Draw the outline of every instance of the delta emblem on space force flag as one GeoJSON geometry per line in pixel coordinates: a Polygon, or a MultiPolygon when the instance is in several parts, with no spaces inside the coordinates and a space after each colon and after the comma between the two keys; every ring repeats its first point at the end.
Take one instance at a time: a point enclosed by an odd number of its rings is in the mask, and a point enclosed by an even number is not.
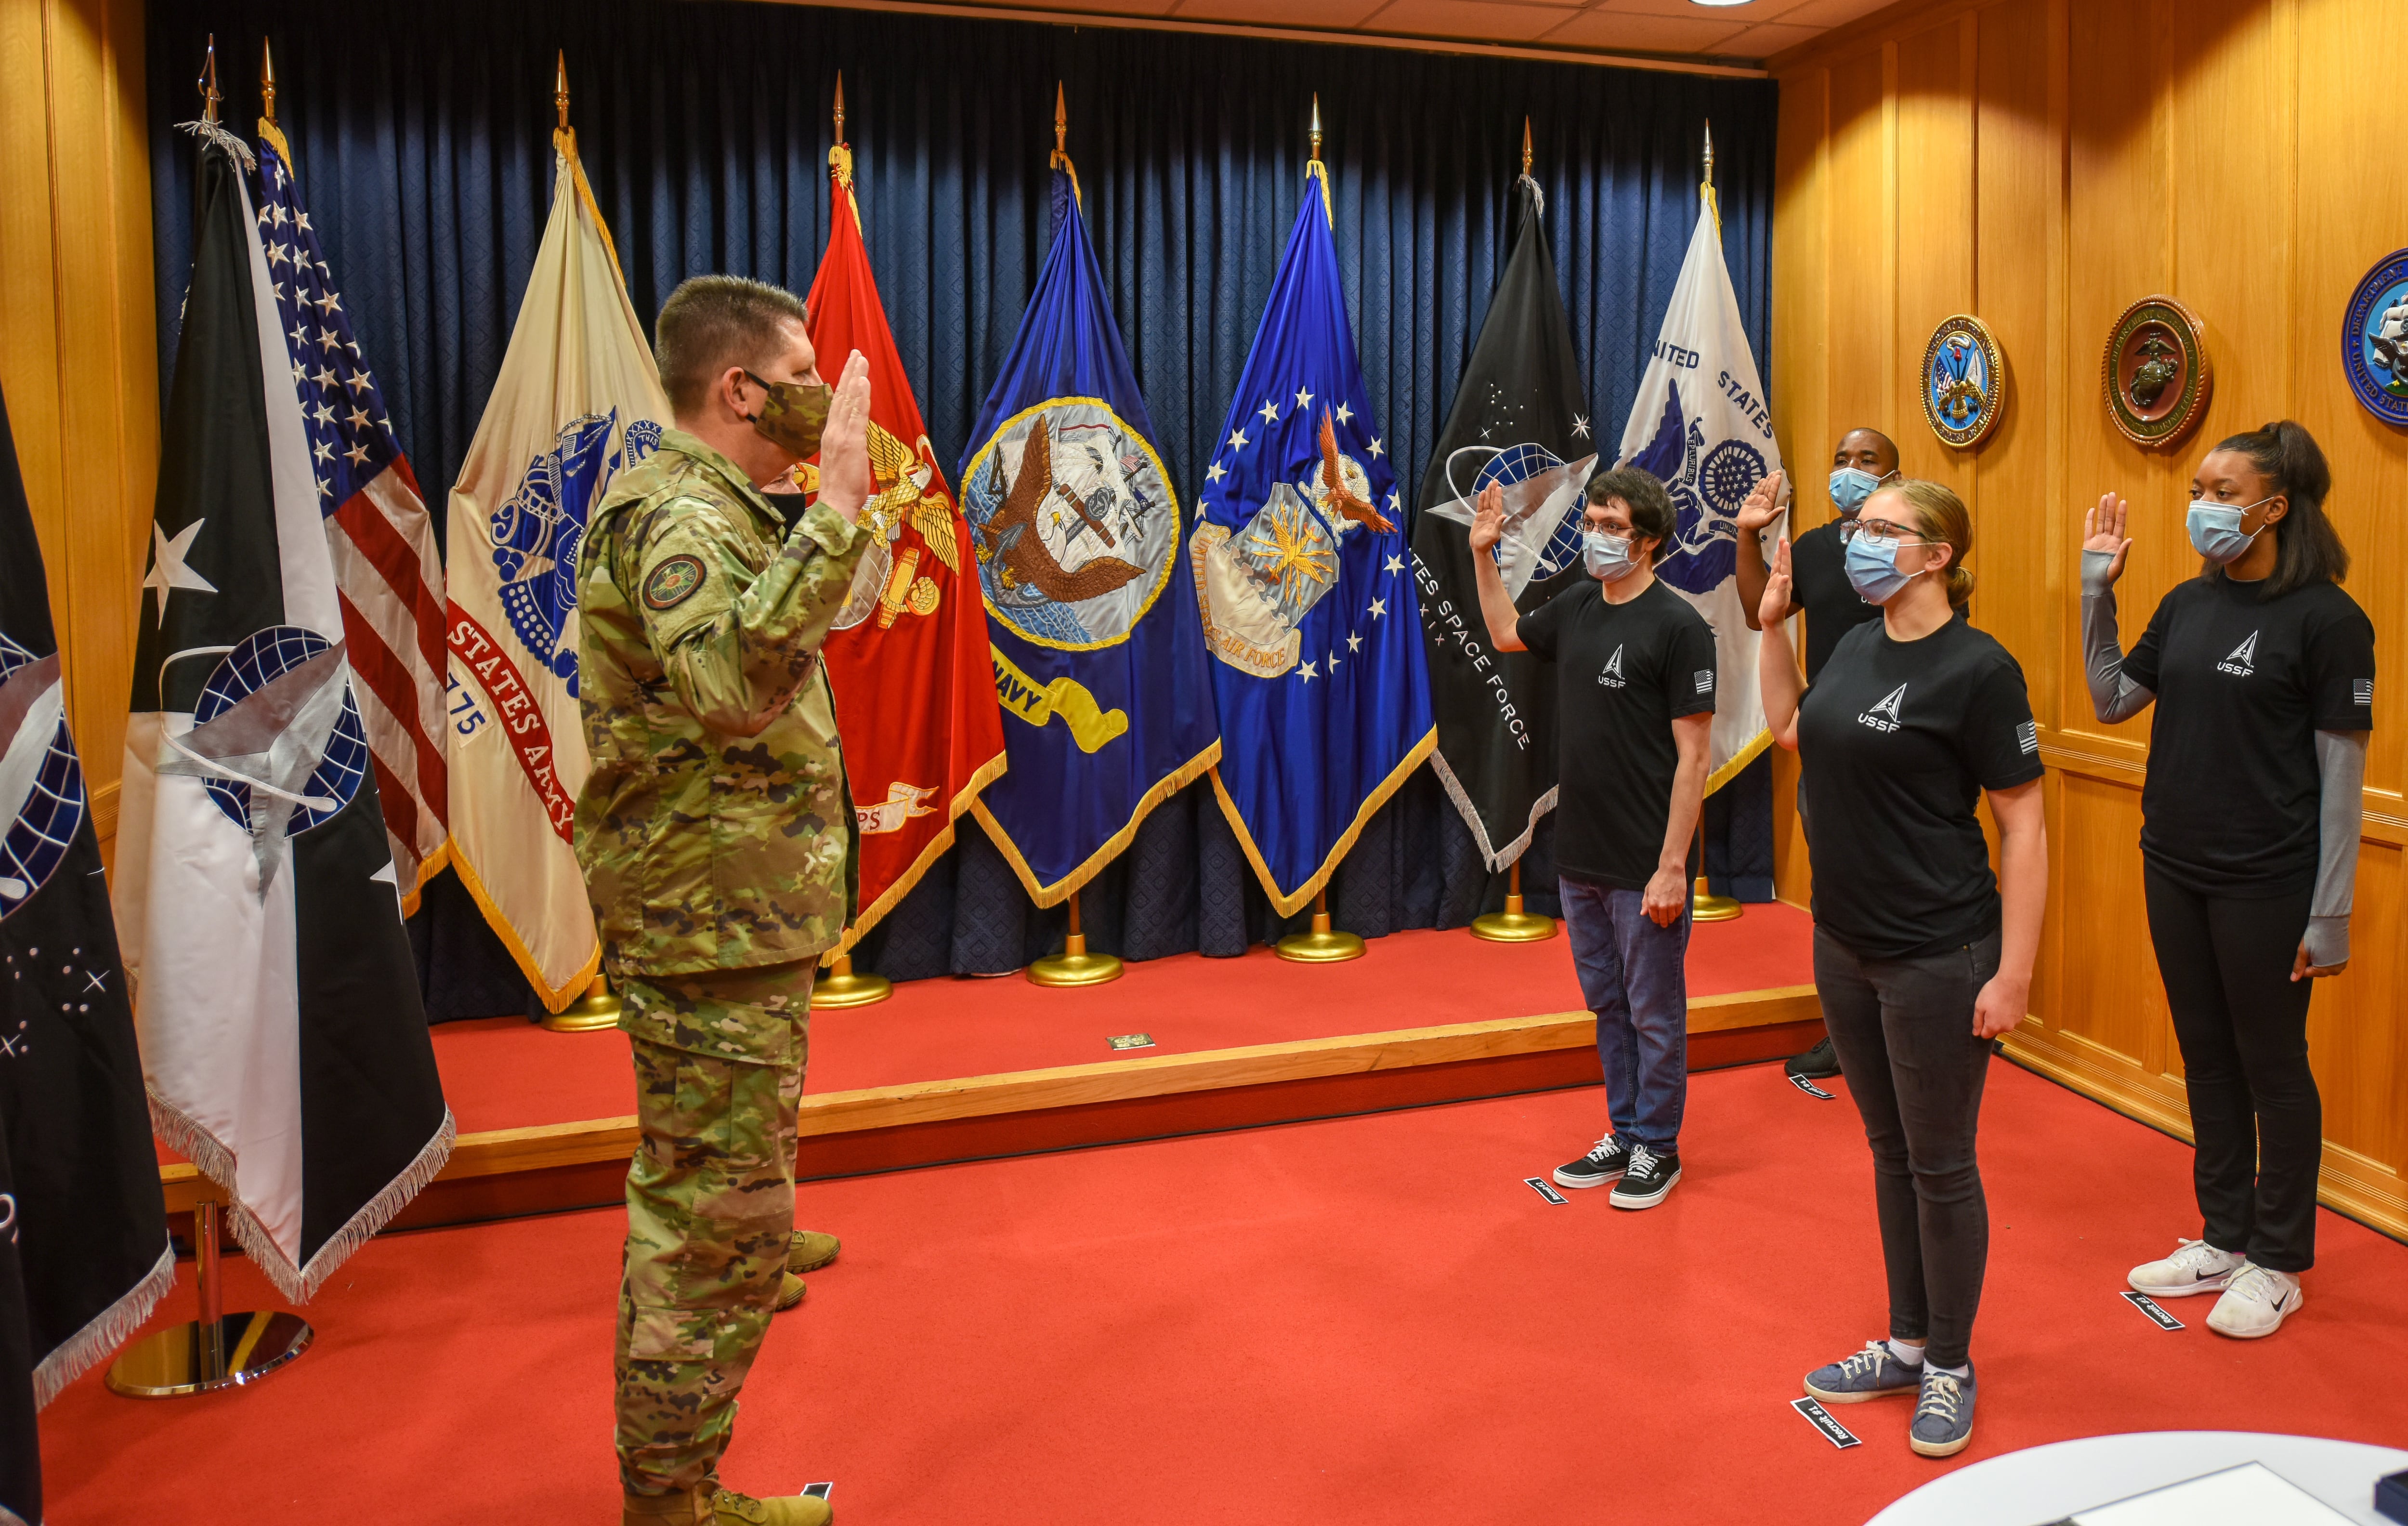
{"type": "Polygon", "coordinates": [[[193,124],[201,137],[193,266],[164,426],[156,510],[139,612],[114,895],[156,1131],[228,1193],[236,1239],[287,1298],[303,1301],[442,1167],[454,1134],[436,1070],[366,727],[353,689],[337,577],[267,253],[242,171],[250,151],[214,124],[193,124]]]}
{"type": "Polygon", "coordinates": [[[872,394],[868,435],[874,490],[857,523],[869,540],[822,653],[833,688],[859,832],[860,909],[831,960],[893,908],[953,841],[955,821],[1006,768],[1005,743],[969,533],[937,461],[877,291],[863,238],[849,149],[839,143],[831,151],[832,214],[830,241],[807,299],[814,348],[830,374],[855,350],[868,362],[872,394]]]}
{"type": "Polygon", "coordinates": [[[573,130],[556,129],[552,208],[496,382],[449,501],[450,815],[454,867],[537,993],[555,1013],[584,993],[599,968],[600,947],[582,874],[571,846],[575,801],[591,768],[577,699],[577,563],[590,511],[616,476],[656,450],[670,410],[604,225],[578,160],[573,130]]]}
{"type": "Polygon", "coordinates": [[[1189,559],[1203,607],[1225,746],[1213,776],[1221,804],[1278,914],[1290,915],[1313,899],[1369,819],[1429,752],[1435,741],[1423,646],[1401,508],[1348,320],[1336,256],[1326,167],[1316,158],[1269,299],[1207,473],[1189,559]]]}
{"type": "Polygon", "coordinates": [[[42,1519],[35,1411],[126,1340],[175,1282],[134,1027],[82,768],[70,731],[41,558],[3,406],[0,410],[0,1519],[42,1519]]]}
{"type": "Polygon", "coordinates": [[[1483,619],[1468,536],[1481,491],[1501,483],[1506,504],[1505,533],[1492,554],[1518,611],[1530,612],[1586,577],[1582,540],[1585,483],[1595,471],[1597,454],[1573,343],[1541,218],[1544,197],[1526,174],[1515,183],[1519,232],[1458,387],[1455,403],[1424,475],[1412,542],[1437,734],[1433,769],[1475,838],[1491,871],[1510,867],[1527,849],[1538,822],[1555,805],[1557,783],[1556,690],[1552,666],[1527,653],[1494,651],[1483,619]]]}
{"type": "Polygon", "coordinates": [[[1706,791],[1721,788],[1770,742],[1756,679],[1757,638],[1747,627],[1736,582],[1736,515],[1759,480],[1782,467],[1764,391],[1744,332],[1720,241],[1718,210],[1711,182],[1700,185],[1701,209],[1683,266],[1622,439],[1620,459],[1662,480],[1678,511],[1673,545],[1660,553],[1654,572],[1701,613],[1714,632],[1718,675],[1706,791]]]}
{"type": "Polygon", "coordinates": [[[976,442],[961,470],[963,502],[988,615],[992,665],[1010,767],[981,793],[975,810],[1037,905],[1054,905],[1081,887],[1127,845],[1143,816],[1220,756],[1219,734],[1192,583],[1179,574],[1182,516],[1103,288],[1066,155],[1054,156],[1052,247],[1012,350],[969,436],[976,442]]]}

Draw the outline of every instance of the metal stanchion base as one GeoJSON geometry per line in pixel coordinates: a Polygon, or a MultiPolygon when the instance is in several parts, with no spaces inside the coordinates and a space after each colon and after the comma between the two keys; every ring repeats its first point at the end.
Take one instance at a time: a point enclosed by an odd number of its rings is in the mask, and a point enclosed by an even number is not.
{"type": "Polygon", "coordinates": [[[1478,916],[1470,925],[1471,933],[1482,940],[1502,942],[1535,942],[1552,938],[1557,931],[1555,919],[1525,913],[1523,896],[1509,893],[1504,912],[1478,916]]]}
{"type": "Polygon", "coordinates": [[[1316,918],[1316,926],[1312,930],[1281,939],[1275,945],[1275,951],[1282,958],[1301,962],[1337,962],[1361,957],[1366,952],[1365,940],[1349,932],[1333,930],[1326,927],[1325,918],[1316,918]]]}
{"type": "Polygon", "coordinates": [[[289,1310],[229,1314],[217,1322],[217,1351],[223,1353],[222,1369],[212,1360],[208,1327],[192,1321],[163,1332],[125,1348],[107,1373],[106,1385],[114,1393],[136,1398],[163,1398],[210,1391],[255,1382],[301,1355],[314,1339],[311,1326],[289,1310]]]}
{"type": "Polygon", "coordinates": [[[541,1019],[541,1026],[549,1031],[568,1033],[591,1031],[616,1027],[621,1012],[621,999],[606,990],[591,992],[561,1011],[541,1019]]]}
{"type": "Polygon", "coordinates": [[[1711,893],[1705,877],[1701,876],[1695,882],[1692,905],[1692,921],[1699,923],[1720,922],[1739,918],[1743,914],[1742,904],[1734,899],[1711,893]]]}
{"type": "Polygon", "coordinates": [[[878,974],[854,972],[846,965],[838,970],[824,971],[814,982],[811,994],[812,1008],[840,1009],[869,1005],[889,999],[893,988],[891,980],[878,974]]]}
{"type": "Polygon", "coordinates": [[[1097,985],[1119,979],[1124,972],[1124,963],[1118,957],[1086,953],[1082,946],[1060,955],[1039,959],[1028,967],[1027,977],[1032,984],[1051,987],[1071,987],[1097,985]]]}

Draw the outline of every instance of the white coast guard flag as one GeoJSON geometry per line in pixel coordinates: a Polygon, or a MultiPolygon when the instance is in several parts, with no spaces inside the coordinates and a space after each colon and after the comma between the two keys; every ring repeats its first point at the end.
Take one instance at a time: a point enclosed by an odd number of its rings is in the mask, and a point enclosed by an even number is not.
{"type": "Polygon", "coordinates": [[[614,478],[657,448],[669,410],[609,238],[578,162],[573,131],[555,132],[555,187],[550,217],[498,380],[449,502],[450,816],[454,866],[548,1007],[557,1012],[584,990],[599,966],[599,948],[588,899],[570,844],[575,800],[590,769],[577,701],[577,559],[589,513],[614,478]]]}
{"type": "Polygon", "coordinates": [[[1679,513],[1673,544],[1654,570],[1709,621],[1717,643],[1716,707],[1711,732],[1708,792],[1720,787],[1763,750],[1769,740],[1756,678],[1757,638],[1747,627],[1736,583],[1736,514],[1759,479],[1782,468],[1765,394],[1748,344],[1720,243],[1718,212],[1711,185],[1703,185],[1699,218],[1622,439],[1620,462],[1648,470],[1664,482],[1679,513]]]}

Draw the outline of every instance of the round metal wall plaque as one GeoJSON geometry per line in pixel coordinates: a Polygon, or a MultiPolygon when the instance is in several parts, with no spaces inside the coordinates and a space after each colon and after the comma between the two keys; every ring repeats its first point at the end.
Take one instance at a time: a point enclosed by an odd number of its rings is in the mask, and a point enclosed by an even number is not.
{"type": "Polygon", "coordinates": [[[2001,416],[2006,397],[2006,380],[2002,351],[1985,324],[1971,315],[1958,313],[1942,321],[1928,342],[1922,364],[1923,404],[1928,423],[1942,443],[1960,449],[1974,446],[1990,432],[2001,416]]]}
{"type": "Polygon", "coordinates": [[[2393,426],[2408,426],[2408,249],[2401,249],[2381,259],[2358,284],[2346,310],[2342,338],[2344,371],[2356,396],[2366,409],[2393,426]]]}
{"type": "Polygon", "coordinates": [[[2204,341],[2204,324],[2185,305],[2170,295],[2153,295],[2129,305],[2114,325],[2102,359],[2102,382],[2110,414],[2116,427],[2131,441],[2146,447],[2171,446],[2185,437],[2203,416],[2211,395],[2213,379],[2204,341]]]}

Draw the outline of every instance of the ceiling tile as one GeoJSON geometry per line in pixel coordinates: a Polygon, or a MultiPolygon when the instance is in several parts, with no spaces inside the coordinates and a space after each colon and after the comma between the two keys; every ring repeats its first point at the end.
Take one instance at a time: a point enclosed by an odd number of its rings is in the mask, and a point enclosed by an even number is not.
{"type": "Polygon", "coordinates": [[[1717,44],[1745,29],[1742,25],[1714,19],[1712,10],[1690,6],[1688,16],[1658,16],[1597,9],[1583,11],[1544,36],[1545,43],[1575,47],[1675,52],[1704,53],[1717,50],[1717,44]]]}
{"type": "Polygon", "coordinates": [[[1366,31],[1524,44],[1543,36],[1579,13],[1570,7],[1509,3],[1493,0],[1393,0],[1360,29],[1366,31]]]}
{"type": "Polygon", "coordinates": [[[1182,0],[1174,13],[1178,18],[1296,27],[1353,29],[1381,8],[1382,0],[1182,0]]]}
{"type": "Polygon", "coordinates": [[[1082,13],[1103,12],[1129,15],[1161,16],[1171,13],[1179,0],[1018,0],[1018,8],[1082,13]]]}
{"type": "MultiPolygon", "coordinates": [[[[1794,5],[1788,0],[1781,0],[1780,8],[1763,20],[1825,28],[1835,27],[1884,8],[1893,0],[1798,0],[1794,5]]],[[[1765,7],[1759,5],[1741,8],[1748,11],[1765,7]]]]}
{"type": "Polygon", "coordinates": [[[1828,28],[1772,22],[1750,27],[1722,43],[1713,50],[1718,54],[1733,57],[1761,59],[1813,40],[1825,35],[1828,28]]]}

